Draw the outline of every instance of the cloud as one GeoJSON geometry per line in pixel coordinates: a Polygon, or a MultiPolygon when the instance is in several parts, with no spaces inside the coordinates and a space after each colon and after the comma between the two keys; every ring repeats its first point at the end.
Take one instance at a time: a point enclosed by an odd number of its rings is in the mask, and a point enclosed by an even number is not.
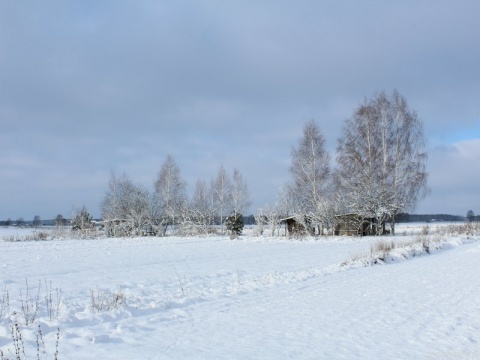
{"type": "Polygon", "coordinates": [[[480,203],[480,194],[478,190],[478,180],[480,177],[480,169],[476,164],[480,155],[480,139],[471,140],[458,142],[448,146],[438,147],[431,150],[430,155],[428,168],[429,172],[429,184],[432,190],[432,194],[420,203],[416,212],[437,214],[438,213],[451,213],[461,215],[466,214],[467,210],[476,208],[480,203]]]}
{"type": "MultiPolygon", "coordinates": [[[[327,147],[333,156],[342,123],[364,99],[377,91],[397,88],[424,122],[426,135],[433,147],[466,139],[479,121],[480,73],[479,2],[438,1],[434,6],[428,1],[410,1],[380,4],[376,1],[315,2],[305,1],[227,2],[216,0],[206,2],[96,1],[66,2],[53,0],[46,3],[1,2],[0,7],[0,156],[4,162],[3,179],[5,190],[0,190],[0,198],[9,198],[8,207],[29,212],[34,198],[51,212],[60,207],[61,197],[56,204],[45,199],[56,195],[25,186],[32,178],[50,180],[45,171],[12,164],[13,158],[41,162],[42,169],[61,169],[62,182],[75,184],[85,179],[84,199],[68,197],[67,202],[81,202],[91,208],[97,208],[105,186],[96,185],[111,172],[126,173],[135,181],[150,186],[167,154],[174,155],[189,183],[214,176],[221,162],[228,168],[238,167],[249,184],[255,207],[274,200],[278,186],[287,181],[290,149],[296,142],[306,121],[315,118],[327,139],[327,147]],[[96,181],[90,182],[82,174],[95,174],[96,181]],[[27,195],[11,197],[10,192],[27,195]]],[[[432,176],[436,167],[434,149],[431,156],[432,176]]],[[[11,216],[9,210],[1,208],[0,217],[11,216]]]]}

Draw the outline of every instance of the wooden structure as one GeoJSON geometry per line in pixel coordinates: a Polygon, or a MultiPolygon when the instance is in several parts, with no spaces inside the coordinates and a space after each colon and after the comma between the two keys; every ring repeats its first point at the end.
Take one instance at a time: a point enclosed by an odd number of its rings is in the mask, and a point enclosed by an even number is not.
{"type": "Polygon", "coordinates": [[[298,215],[294,215],[280,220],[280,223],[284,223],[286,228],[286,235],[291,236],[307,235],[315,236],[315,228],[311,225],[311,221],[310,217],[306,216],[298,215]]]}
{"type": "Polygon", "coordinates": [[[373,235],[377,235],[377,223],[375,218],[369,217],[365,217],[359,214],[350,213],[352,214],[335,215],[335,219],[336,223],[335,228],[335,235],[362,236],[373,235]]]}

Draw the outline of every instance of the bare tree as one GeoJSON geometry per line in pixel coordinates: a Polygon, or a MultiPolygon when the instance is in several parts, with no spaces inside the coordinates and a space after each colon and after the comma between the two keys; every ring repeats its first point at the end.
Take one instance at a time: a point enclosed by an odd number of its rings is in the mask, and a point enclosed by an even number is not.
{"type": "Polygon", "coordinates": [[[63,216],[64,215],[58,214],[57,215],[55,219],[55,225],[58,227],[65,225],[65,220],[63,216]]]}
{"type": "Polygon", "coordinates": [[[195,191],[190,205],[190,210],[196,226],[200,228],[201,232],[208,233],[210,225],[213,225],[214,218],[214,214],[211,199],[211,195],[209,194],[209,190],[205,181],[201,180],[197,180],[195,191]]]}
{"type": "Polygon", "coordinates": [[[336,179],[349,209],[361,215],[376,218],[378,234],[386,222],[389,218],[394,232],[395,216],[402,211],[413,209],[418,201],[428,194],[426,166],[427,155],[424,149],[424,137],[422,124],[414,111],[409,110],[406,100],[395,90],[390,98],[383,92],[364,102],[344,124],[341,136],[338,141],[337,154],[338,169],[336,179]]]}
{"type": "Polygon", "coordinates": [[[216,216],[218,216],[222,227],[222,233],[224,233],[224,223],[225,217],[231,205],[231,181],[226,172],[222,164],[219,169],[216,177],[212,184],[212,190],[213,202],[215,210],[216,216]]]}
{"type": "Polygon", "coordinates": [[[256,215],[254,215],[255,223],[255,228],[254,232],[256,236],[260,236],[264,234],[265,227],[268,223],[267,216],[266,216],[268,204],[262,208],[259,208],[256,215]]]}
{"type": "Polygon", "coordinates": [[[312,119],[305,124],[303,131],[303,137],[301,138],[297,147],[293,147],[291,153],[292,161],[290,171],[293,177],[293,182],[290,188],[294,195],[298,201],[301,215],[309,215],[315,225],[319,226],[325,224],[329,204],[328,193],[328,186],[330,174],[329,156],[325,149],[325,139],[318,126],[312,119]]]}
{"type": "Polygon", "coordinates": [[[258,218],[257,223],[262,220],[265,225],[267,225],[270,231],[270,235],[273,236],[280,233],[280,228],[282,221],[289,217],[293,216],[298,217],[299,221],[303,221],[304,218],[303,213],[303,209],[299,200],[296,195],[291,182],[288,182],[278,190],[277,201],[272,205],[267,205],[260,209],[256,219],[258,218]]]}
{"type": "Polygon", "coordinates": [[[301,204],[294,191],[292,182],[287,182],[285,185],[278,189],[277,200],[274,206],[275,211],[278,213],[281,218],[285,218],[291,216],[302,213],[301,204]]]}
{"type": "Polygon", "coordinates": [[[41,224],[41,219],[39,215],[35,215],[32,223],[33,227],[39,227],[41,224]]]}
{"type": "Polygon", "coordinates": [[[108,184],[108,189],[102,202],[101,208],[102,214],[102,218],[111,220],[112,219],[126,220],[128,218],[132,204],[133,195],[135,192],[135,186],[125,173],[119,177],[114,174],[112,174],[108,184]]]}
{"type": "Polygon", "coordinates": [[[251,203],[249,198],[249,194],[247,185],[238,169],[235,168],[233,174],[232,178],[231,191],[231,198],[232,212],[235,217],[244,213],[249,207],[251,203]]]}
{"type": "Polygon", "coordinates": [[[185,205],[186,201],[186,183],[181,177],[179,168],[172,155],[168,155],[166,160],[162,166],[159,174],[155,183],[155,191],[157,195],[157,199],[160,203],[160,207],[162,210],[164,216],[168,223],[174,226],[176,222],[176,218],[180,215],[182,209],[185,205]]]}
{"type": "Polygon", "coordinates": [[[336,215],[340,214],[341,203],[336,189],[335,182],[333,176],[331,176],[327,179],[324,190],[325,191],[318,204],[319,209],[316,215],[322,227],[320,233],[324,235],[324,229],[326,229],[326,234],[333,234],[336,223],[336,215]]]}
{"type": "Polygon", "coordinates": [[[181,235],[188,235],[207,234],[210,230],[211,225],[213,225],[214,215],[209,195],[209,192],[205,181],[197,180],[195,191],[189,202],[182,206],[180,216],[178,219],[178,230],[181,235]]]}
{"type": "Polygon", "coordinates": [[[102,202],[101,208],[102,212],[102,217],[107,226],[105,227],[108,234],[114,236],[120,235],[121,236],[138,235],[142,228],[150,221],[149,204],[150,196],[147,190],[140,186],[134,184],[125,174],[117,178],[113,173],[108,185],[108,190],[102,202]]]}
{"type": "Polygon", "coordinates": [[[150,194],[143,186],[139,185],[133,185],[128,201],[129,203],[127,217],[131,225],[132,229],[132,235],[140,235],[143,233],[144,227],[148,224],[150,219],[149,215],[149,206],[150,194]]]}
{"type": "Polygon", "coordinates": [[[258,213],[255,218],[257,225],[256,232],[257,230],[258,235],[262,235],[266,225],[270,231],[270,235],[274,236],[277,231],[277,235],[280,228],[280,222],[282,218],[282,213],[276,205],[272,206],[268,205],[263,206],[265,207],[259,209],[258,213]]]}
{"type": "Polygon", "coordinates": [[[468,210],[466,217],[467,218],[469,222],[473,222],[474,218],[475,218],[475,214],[474,214],[473,210],[468,210]]]}

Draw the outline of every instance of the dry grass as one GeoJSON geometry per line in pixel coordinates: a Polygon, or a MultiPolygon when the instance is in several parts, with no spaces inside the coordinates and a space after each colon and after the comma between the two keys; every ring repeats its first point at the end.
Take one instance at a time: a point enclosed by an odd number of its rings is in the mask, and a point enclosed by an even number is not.
{"type": "Polygon", "coordinates": [[[396,243],[392,240],[388,241],[381,239],[383,240],[379,240],[373,244],[371,246],[370,252],[372,255],[378,253],[382,253],[387,254],[391,252],[391,250],[395,249],[396,247],[396,243]]]}
{"type": "Polygon", "coordinates": [[[120,290],[118,290],[111,292],[109,290],[95,289],[91,289],[90,292],[91,303],[90,305],[91,309],[98,312],[102,312],[120,308],[126,304],[126,295],[120,290]]]}
{"type": "Polygon", "coordinates": [[[33,241],[44,241],[48,240],[52,237],[52,233],[47,231],[36,231],[32,233],[32,234],[20,236],[19,234],[14,234],[1,237],[3,241],[8,242],[12,242],[33,241]]]}
{"type": "Polygon", "coordinates": [[[480,223],[468,223],[456,225],[443,226],[433,229],[427,225],[422,228],[421,232],[410,241],[398,241],[396,242],[392,240],[380,239],[371,245],[369,253],[364,255],[355,255],[344,261],[339,265],[343,267],[353,263],[360,264],[363,266],[368,266],[379,263],[384,263],[389,257],[393,260],[397,258],[407,258],[413,256],[418,256],[422,254],[430,254],[431,251],[441,249],[445,244],[448,237],[463,236],[467,236],[467,240],[471,236],[480,236],[480,223]]]}

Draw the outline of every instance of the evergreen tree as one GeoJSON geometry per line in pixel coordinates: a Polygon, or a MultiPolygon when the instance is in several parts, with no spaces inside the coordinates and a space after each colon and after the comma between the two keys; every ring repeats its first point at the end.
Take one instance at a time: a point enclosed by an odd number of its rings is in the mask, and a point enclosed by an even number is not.
{"type": "Polygon", "coordinates": [[[72,219],[72,230],[80,230],[89,229],[93,227],[92,222],[92,218],[88,212],[85,207],[72,219]]]}
{"type": "Polygon", "coordinates": [[[241,235],[244,226],[242,214],[238,213],[230,216],[226,218],[225,225],[227,230],[231,235],[235,237],[241,235]]]}

